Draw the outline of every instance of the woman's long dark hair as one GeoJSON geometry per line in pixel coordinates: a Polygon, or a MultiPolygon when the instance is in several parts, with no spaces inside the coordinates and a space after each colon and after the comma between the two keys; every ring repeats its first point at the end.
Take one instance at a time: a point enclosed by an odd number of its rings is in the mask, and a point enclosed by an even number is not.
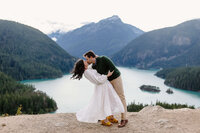
{"type": "Polygon", "coordinates": [[[72,79],[79,79],[80,80],[81,79],[83,74],[85,70],[84,61],[81,59],[79,59],[75,64],[73,69],[71,73],[73,74],[71,78],[72,79]]]}

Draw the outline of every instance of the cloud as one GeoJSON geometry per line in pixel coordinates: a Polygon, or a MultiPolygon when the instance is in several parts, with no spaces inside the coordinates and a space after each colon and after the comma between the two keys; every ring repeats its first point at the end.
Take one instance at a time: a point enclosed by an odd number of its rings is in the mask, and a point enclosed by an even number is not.
{"type": "Polygon", "coordinates": [[[43,22],[41,22],[39,27],[41,27],[39,28],[43,30],[41,31],[43,31],[47,34],[49,34],[53,32],[59,31],[59,32],[63,33],[73,30],[82,26],[86,24],[92,23],[90,22],[84,22],[80,23],[68,24],[63,22],[59,22],[48,20],[43,22]]]}
{"type": "Polygon", "coordinates": [[[29,20],[32,22],[26,21],[18,21],[18,22],[29,25],[30,26],[31,26],[40,30],[46,34],[50,34],[50,33],[58,31],[61,32],[67,32],[82,26],[84,24],[78,23],[80,24],[70,24],[63,22],[56,22],[56,19],[55,21],[49,20],[35,19],[31,19],[33,20],[29,20]]]}

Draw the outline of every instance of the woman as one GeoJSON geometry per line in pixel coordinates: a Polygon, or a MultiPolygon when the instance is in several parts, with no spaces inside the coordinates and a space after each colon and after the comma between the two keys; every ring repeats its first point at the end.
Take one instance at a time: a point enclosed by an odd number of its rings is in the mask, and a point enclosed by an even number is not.
{"type": "MultiPolygon", "coordinates": [[[[81,59],[75,63],[75,64],[74,68],[72,72],[73,76],[71,77],[74,79],[81,79],[83,74],[88,80],[94,84],[95,84],[95,88],[94,93],[88,105],[87,106],[76,113],[77,120],[81,121],[82,122],[97,123],[99,119],[100,121],[101,119],[102,124],[107,126],[111,126],[112,124],[109,120],[109,116],[111,116],[122,113],[124,112],[124,108],[122,103],[119,97],[111,84],[107,79],[107,77],[111,76],[113,72],[109,71],[107,75],[103,75],[99,74],[96,70],[91,68],[91,64],[89,67],[87,62],[81,59]]],[[[116,123],[116,118],[115,121],[116,123]]]]}

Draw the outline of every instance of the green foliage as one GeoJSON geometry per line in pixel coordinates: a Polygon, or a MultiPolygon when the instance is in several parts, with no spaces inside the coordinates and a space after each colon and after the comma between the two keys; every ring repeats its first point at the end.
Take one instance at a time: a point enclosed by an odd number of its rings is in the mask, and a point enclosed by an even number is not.
{"type": "Polygon", "coordinates": [[[127,111],[130,112],[138,112],[144,108],[145,107],[149,105],[145,104],[145,105],[138,103],[139,104],[135,104],[135,102],[130,102],[132,103],[127,106],[127,111]]]}
{"type": "Polygon", "coordinates": [[[165,84],[173,87],[187,90],[200,91],[200,67],[180,67],[182,68],[165,69],[162,70],[156,73],[157,76],[160,77],[165,78],[165,84]]]}
{"type": "Polygon", "coordinates": [[[1,117],[6,117],[10,115],[6,113],[1,115],[3,116],[1,117]]]}
{"type": "Polygon", "coordinates": [[[11,115],[15,115],[19,105],[22,105],[23,109],[22,107],[19,111],[18,109],[18,113],[23,112],[23,114],[31,114],[46,113],[55,111],[57,109],[57,105],[55,101],[44,93],[40,91],[36,91],[34,90],[36,89],[29,85],[24,85],[18,82],[17,82],[8,76],[0,72],[0,114],[5,114],[7,113],[11,115]]]}
{"type": "Polygon", "coordinates": [[[164,103],[158,101],[157,100],[156,105],[158,105],[166,109],[175,109],[186,108],[195,109],[195,107],[193,106],[189,106],[186,104],[176,104],[178,103],[169,104],[164,102],[164,103]]]}
{"type": "Polygon", "coordinates": [[[175,69],[169,68],[165,68],[167,69],[163,69],[157,72],[155,75],[161,78],[165,79],[168,73],[174,70],[175,69]]]}
{"type": "MultiPolygon", "coordinates": [[[[170,104],[163,102],[164,103],[157,101],[156,104],[150,104],[153,106],[158,105],[166,109],[176,109],[185,108],[189,108],[194,109],[194,106],[189,106],[186,104],[179,104],[173,103],[175,104],[170,104]]],[[[127,106],[128,113],[129,112],[138,112],[144,108],[145,107],[149,105],[147,104],[144,105],[139,103],[137,104],[135,104],[135,102],[133,102],[127,106]]]]}
{"type": "Polygon", "coordinates": [[[17,115],[21,115],[22,114],[21,109],[22,111],[22,105],[20,105],[17,110],[16,116],[17,115]]]}
{"type": "Polygon", "coordinates": [[[36,79],[43,79],[59,77],[64,73],[68,73],[72,68],[75,58],[70,55],[47,36],[38,30],[28,26],[14,22],[2,20],[0,20],[0,71],[8,75],[17,80],[36,79]]]}

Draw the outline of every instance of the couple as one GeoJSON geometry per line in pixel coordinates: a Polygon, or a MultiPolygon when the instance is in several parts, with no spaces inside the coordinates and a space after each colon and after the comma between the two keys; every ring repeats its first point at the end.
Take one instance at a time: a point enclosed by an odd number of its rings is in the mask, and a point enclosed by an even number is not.
{"type": "Polygon", "coordinates": [[[93,51],[89,51],[83,55],[86,60],[79,59],[75,64],[74,68],[72,72],[72,78],[75,79],[81,79],[83,74],[88,80],[94,84],[95,84],[95,88],[94,93],[88,105],[87,106],[76,113],[77,120],[78,120],[82,122],[97,123],[99,119],[100,120],[101,120],[102,125],[109,126],[111,126],[113,122],[114,123],[118,123],[118,120],[113,116],[120,113],[121,113],[121,121],[118,126],[119,127],[123,127],[129,122],[126,118],[127,109],[126,102],[123,89],[121,76],[120,75],[120,71],[116,68],[112,62],[108,57],[104,56],[97,57],[93,51]]]}

